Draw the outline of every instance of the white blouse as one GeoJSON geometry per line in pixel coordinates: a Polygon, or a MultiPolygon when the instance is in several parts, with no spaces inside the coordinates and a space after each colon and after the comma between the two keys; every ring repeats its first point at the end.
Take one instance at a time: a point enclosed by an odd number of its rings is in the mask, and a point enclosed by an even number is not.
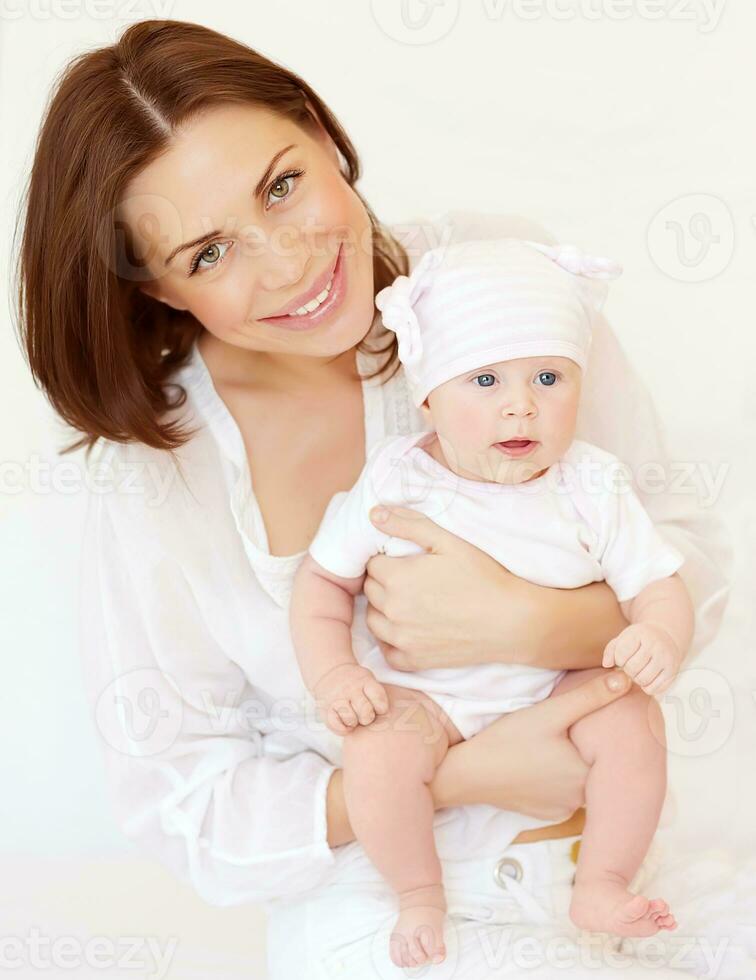
{"type": "MultiPolygon", "coordinates": [[[[173,413],[200,430],[177,451],[180,472],[167,452],[102,440],[90,458],[90,492],[81,569],[80,616],[84,678],[104,753],[114,811],[122,831],[215,906],[272,901],[313,889],[338,876],[339,862],[351,860],[359,841],[332,850],[326,840],[326,788],[333,770],[341,765],[341,740],[313,716],[289,637],[288,604],[293,575],[304,554],[271,556],[239,429],[215,387],[197,347],[174,378],[188,393],[187,403],[173,413]]],[[[604,319],[596,327],[576,436],[614,453],[634,468],[646,461],[666,461],[653,406],[604,319]]],[[[720,621],[726,596],[729,549],[717,518],[697,509],[692,496],[666,492],[643,495],[640,499],[663,534],[687,558],[681,572],[697,608],[696,650],[712,637],[720,621]]],[[[497,853],[522,830],[549,822],[478,805],[443,809],[435,814],[436,841],[440,859],[497,853]]],[[[512,234],[553,241],[542,229],[505,216],[449,212],[432,220],[390,228],[410,249],[413,266],[422,253],[417,228],[423,223],[425,248],[449,241],[512,234]]],[[[401,369],[389,382],[363,381],[366,451],[383,438],[427,428],[423,417],[411,402],[401,369]]],[[[364,626],[365,598],[358,597],[354,621],[364,626]]],[[[357,352],[360,371],[366,374],[373,356],[357,352]]]]}

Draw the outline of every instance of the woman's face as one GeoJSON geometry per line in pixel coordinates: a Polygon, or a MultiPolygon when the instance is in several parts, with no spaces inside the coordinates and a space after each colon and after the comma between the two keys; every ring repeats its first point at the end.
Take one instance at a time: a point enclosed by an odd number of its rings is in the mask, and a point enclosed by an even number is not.
{"type": "Polygon", "coordinates": [[[249,350],[291,355],[333,357],[354,347],[369,330],[374,314],[371,224],[363,204],[340,173],[336,146],[321,126],[311,132],[262,108],[245,105],[224,105],[211,108],[180,131],[168,151],[132,179],[118,209],[118,218],[129,226],[137,253],[147,264],[151,281],[140,286],[147,294],[175,308],[189,311],[217,339],[249,350]],[[322,307],[306,317],[267,319],[295,303],[298,307],[324,291],[336,267],[336,274],[322,307]]]}

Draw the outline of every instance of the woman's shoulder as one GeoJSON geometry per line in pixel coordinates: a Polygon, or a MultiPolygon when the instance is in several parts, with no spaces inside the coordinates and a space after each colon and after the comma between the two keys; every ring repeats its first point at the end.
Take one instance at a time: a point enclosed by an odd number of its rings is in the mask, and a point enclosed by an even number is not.
{"type": "Polygon", "coordinates": [[[208,470],[211,456],[207,451],[204,464],[195,437],[171,452],[136,441],[122,442],[100,438],[85,463],[90,512],[107,516],[109,521],[124,528],[126,533],[148,531],[153,540],[166,536],[172,527],[184,528],[184,533],[200,517],[201,503],[209,494],[208,470]]]}

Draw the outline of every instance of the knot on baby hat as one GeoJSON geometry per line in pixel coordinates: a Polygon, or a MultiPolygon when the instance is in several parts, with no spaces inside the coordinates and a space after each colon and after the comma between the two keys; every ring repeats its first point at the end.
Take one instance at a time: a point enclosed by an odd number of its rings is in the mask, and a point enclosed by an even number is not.
{"type": "Polygon", "coordinates": [[[427,273],[441,264],[444,257],[444,249],[440,248],[426,251],[410,276],[399,275],[391,285],[381,290],[376,296],[375,301],[377,308],[381,311],[383,324],[397,335],[399,358],[403,365],[408,376],[414,375],[416,366],[421,360],[423,347],[420,326],[415,310],[415,305],[429,285],[427,273]]]}
{"type": "Polygon", "coordinates": [[[399,353],[416,407],[421,405],[428,393],[442,383],[469,370],[499,361],[541,355],[566,356],[584,368],[590,346],[592,314],[603,306],[609,280],[621,274],[621,267],[612,259],[584,254],[574,244],[547,245],[527,240],[509,238],[458,243],[427,251],[409,276],[400,276],[376,295],[375,302],[382,315],[383,325],[397,334],[399,353]]]}

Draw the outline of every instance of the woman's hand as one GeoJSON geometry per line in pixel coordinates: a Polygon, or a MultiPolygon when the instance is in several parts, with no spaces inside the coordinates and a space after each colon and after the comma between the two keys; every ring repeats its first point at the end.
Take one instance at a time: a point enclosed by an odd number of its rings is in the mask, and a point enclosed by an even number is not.
{"type": "Polygon", "coordinates": [[[398,557],[376,555],[369,560],[363,590],[368,601],[366,622],[391,666],[397,669],[420,670],[432,667],[457,667],[503,660],[502,649],[507,639],[499,623],[510,623],[510,639],[524,615],[525,589],[529,584],[508,571],[487,553],[441,527],[423,514],[406,508],[392,507],[389,522],[373,522],[388,534],[410,540],[425,548],[428,553],[398,557]]]}
{"type": "Polygon", "coordinates": [[[368,601],[366,622],[391,667],[408,671],[492,663],[519,663],[554,669],[580,669],[600,666],[604,648],[627,624],[615,594],[604,581],[572,589],[549,588],[532,583],[509,572],[489,554],[443,528],[428,517],[409,508],[390,507],[387,521],[373,521],[386,534],[415,542],[427,553],[395,557],[377,554],[368,561],[363,589],[368,601]]]}
{"type": "Polygon", "coordinates": [[[597,676],[580,685],[530,706],[505,715],[471,738],[451,747],[437,769],[431,787],[435,808],[476,803],[486,803],[501,808],[556,822],[568,819],[584,802],[584,790],[588,767],[569,738],[569,727],[586,715],[625,695],[633,685],[630,679],[622,670],[607,670],[603,675],[597,676]],[[617,691],[609,687],[610,682],[616,685],[617,691]]]}

